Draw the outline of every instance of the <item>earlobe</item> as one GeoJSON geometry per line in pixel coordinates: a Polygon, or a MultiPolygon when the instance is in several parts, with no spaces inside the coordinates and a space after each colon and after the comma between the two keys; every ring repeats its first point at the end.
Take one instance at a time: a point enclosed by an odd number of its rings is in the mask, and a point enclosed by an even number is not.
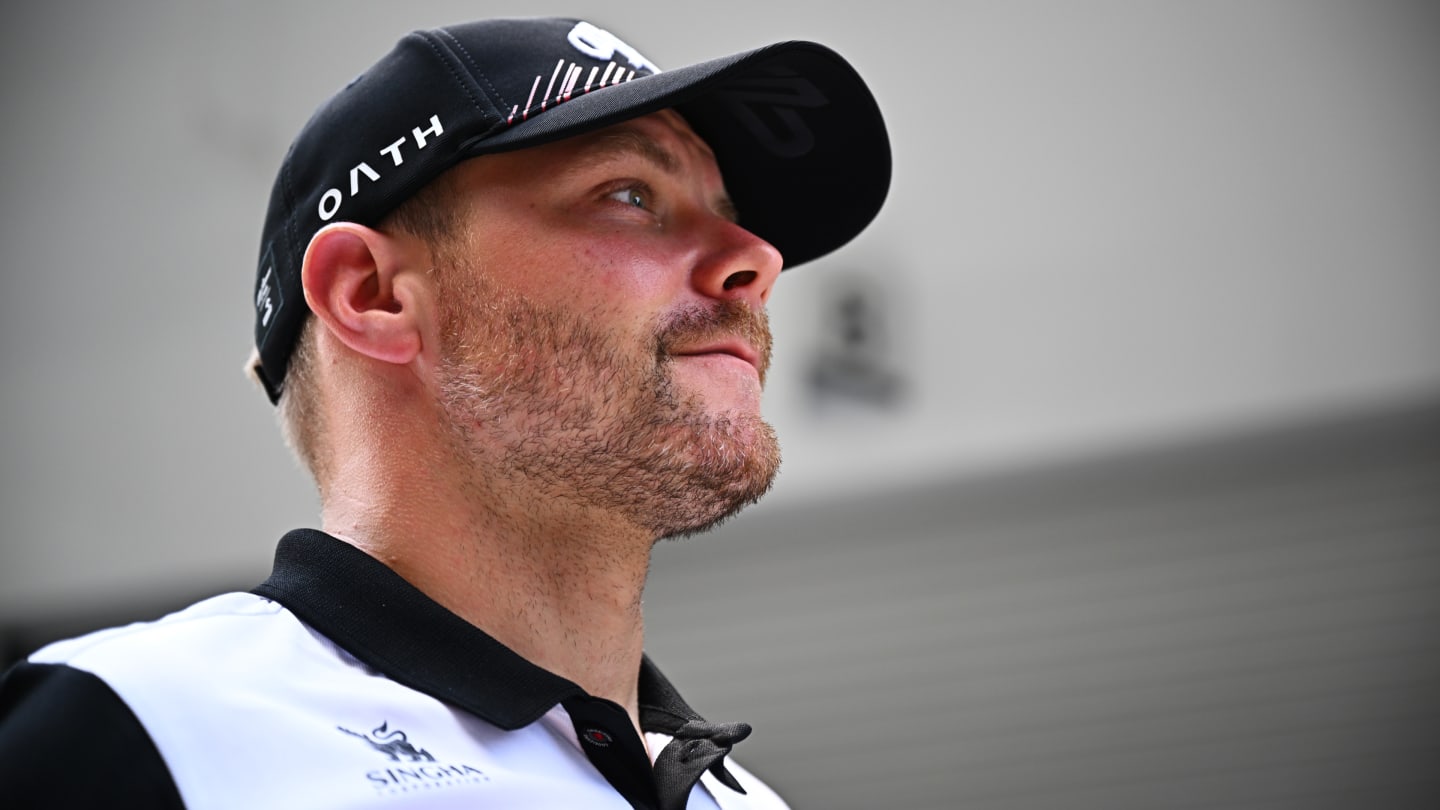
{"type": "Polygon", "coordinates": [[[409,364],[421,350],[421,335],[415,302],[409,294],[408,285],[399,280],[408,268],[403,248],[395,239],[373,229],[352,223],[334,223],[320,230],[311,240],[302,265],[302,282],[307,304],[333,335],[353,351],[376,360],[394,364],[409,364]]]}

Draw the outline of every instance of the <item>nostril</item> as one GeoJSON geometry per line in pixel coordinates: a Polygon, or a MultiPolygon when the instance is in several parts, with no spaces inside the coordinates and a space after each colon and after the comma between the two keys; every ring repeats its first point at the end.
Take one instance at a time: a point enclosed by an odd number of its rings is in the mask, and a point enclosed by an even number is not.
{"type": "Polygon", "coordinates": [[[756,279],[758,274],[752,270],[747,270],[734,273],[727,277],[723,284],[723,288],[728,291],[732,289],[750,284],[756,279]]]}

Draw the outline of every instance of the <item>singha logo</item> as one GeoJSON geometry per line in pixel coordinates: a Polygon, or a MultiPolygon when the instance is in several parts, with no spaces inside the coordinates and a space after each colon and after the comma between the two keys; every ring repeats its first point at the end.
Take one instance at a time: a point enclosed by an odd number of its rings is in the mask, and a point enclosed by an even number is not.
{"type": "Polygon", "coordinates": [[[418,749],[408,742],[407,735],[400,730],[389,731],[388,721],[368,734],[358,733],[337,725],[337,729],[345,733],[364,740],[376,750],[387,755],[393,761],[401,761],[402,756],[413,762],[425,761],[434,762],[435,758],[423,749],[418,749]]]}

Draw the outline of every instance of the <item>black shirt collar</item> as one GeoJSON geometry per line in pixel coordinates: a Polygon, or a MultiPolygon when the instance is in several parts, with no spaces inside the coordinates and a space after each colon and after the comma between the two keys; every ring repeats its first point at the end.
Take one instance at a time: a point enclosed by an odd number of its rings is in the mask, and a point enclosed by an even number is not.
{"type": "MultiPolygon", "coordinates": [[[[279,603],[361,661],[398,682],[462,708],[504,730],[514,730],[533,723],[561,701],[587,695],[579,685],[535,665],[431,599],[378,560],[347,543],[317,530],[302,529],[288,532],[278,544],[272,575],[252,592],[279,603]]],[[[642,660],[639,684],[642,726],[647,730],[672,734],[687,722],[701,720],[647,657],[642,660]]]]}

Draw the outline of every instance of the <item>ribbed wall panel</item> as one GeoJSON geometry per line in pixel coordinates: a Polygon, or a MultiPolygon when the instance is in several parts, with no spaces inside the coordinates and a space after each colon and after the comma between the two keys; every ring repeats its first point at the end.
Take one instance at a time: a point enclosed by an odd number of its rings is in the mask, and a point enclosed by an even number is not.
{"type": "Polygon", "coordinates": [[[978,810],[1165,808],[1440,808],[1440,410],[1429,407],[1390,418],[1299,428],[997,480],[963,480],[929,489],[754,511],[712,536],[666,545],[657,556],[648,596],[650,650],[698,706],[718,718],[749,720],[758,730],[739,753],[802,808],[972,808],[978,810]]]}

